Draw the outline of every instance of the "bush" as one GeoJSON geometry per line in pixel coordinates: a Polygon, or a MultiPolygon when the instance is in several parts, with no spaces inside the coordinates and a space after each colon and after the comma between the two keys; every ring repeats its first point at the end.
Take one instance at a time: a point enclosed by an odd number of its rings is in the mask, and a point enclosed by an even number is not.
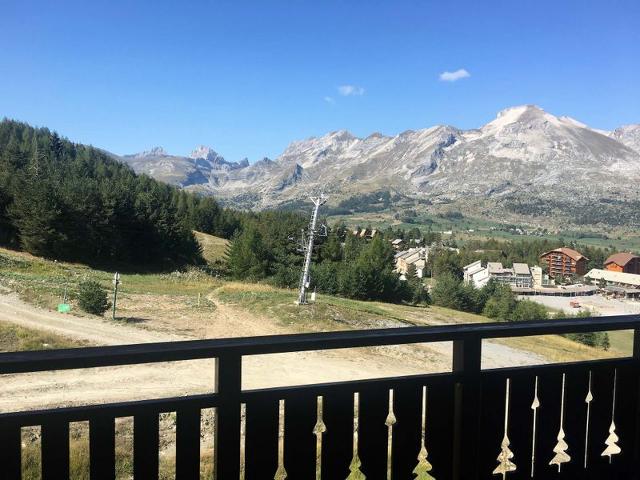
{"type": "MultiPolygon", "coordinates": [[[[589,346],[602,349],[608,351],[610,347],[610,339],[607,332],[585,332],[583,333],[574,333],[564,334],[563,336],[573,341],[589,346]]],[[[574,314],[568,314],[563,311],[558,311],[554,317],[556,319],[581,318],[584,318],[596,316],[593,312],[587,309],[574,314]]]]}
{"type": "Polygon", "coordinates": [[[544,320],[548,319],[548,312],[545,306],[530,300],[519,300],[512,314],[512,320],[515,321],[544,320]]]}
{"type": "Polygon", "coordinates": [[[606,351],[608,351],[610,347],[610,340],[607,332],[586,332],[584,333],[580,333],[568,334],[564,335],[571,340],[589,346],[597,348],[601,348],[606,351]]]}
{"type": "Polygon", "coordinates": [[[108,300],[107,296],[107,292],[97,281],[83,281],[79,286],[79,305],[81,309],[90,314],[101,315],[110,308],[111,304],[108,300]]]}

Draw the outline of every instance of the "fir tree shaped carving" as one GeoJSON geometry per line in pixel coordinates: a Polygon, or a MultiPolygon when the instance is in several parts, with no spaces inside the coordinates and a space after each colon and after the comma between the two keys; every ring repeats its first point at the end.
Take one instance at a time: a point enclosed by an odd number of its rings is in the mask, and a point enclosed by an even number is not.
{"type": "Polygon", "coordinates": [[[570,448],[569,447],[565,440],[565,433],[563,429],[565,400],[565,388],[566,374],[563,374],[562,381],[561,409],[560,422],[560,427],[557,439],[558,441],[553,450],[555,455],[550,462],[549,465],[556,465],[558,469],[560,473],[562,464],[570,462],[571,458],[566,451],[570,448]]]}
{"type": "Polygon", "coordinates": [[[610,464],[612,461],[612,457],[621,453],[621,448],[616,444],[619,442],[619,438],[616,433],[615,416],[616,399],[617,389],[617,368],[614,374],[613,395],[612,418],[609,430],[609,435],[605,442],[606,447],[600,456],[608,456],[610,464]]]}
{"type": "Polygon", "coordinates": [[[423,386],[422,395],[422,406],[421,429],[421,447],[417,457],[418,463],[412,472],[415,476],[414,480],[436,480],[429,472],[431,472],[433,468],[428,459],[428,453],[426,447],[426,431],[427,397],[427,388],[423,386]]]}
{"type": "Polygon", "coordinates": [[[435,480],[435,477],[431,476],[429,472],[434,468],[432,466],[427,459],[428,453],[424,444],[423,444],[418,455],[418,463],[412,472],[415,476],[414,480],[435,480]]]}
{"type": "Polygon", "coordinates": [[[515,464],[511,461],[513,459],[514,455],[510,448],[510,441],[508,437],[509,404],[510,400],[510,379],[506,379],[505,400],[505,410],[504,431],[504,435],[501,444],[501,450],[497,458],[498,465],[493,472],[494,475],[502,475],[502,479],[506,479],[507,473],[515,471],[517,468],[515,464]]]}
{"type": "Polygon", "coordinates": [[[353,457],[349,467],[350,473],[346,480],[365,480],[367,476],[360,470],[361,466],[361,462],[359,458],[358,449],[359,412],[359,393],[355,392],[354,395],[354,407],[353,430],[353,457]]]}
{"type": "Polygon", "coordinates": [[[351,463],[349,467],[350,473],[346,480],[365,480],[366,476],[362,472],[360,469],[361,467],[361,462],[356,452],[353,458],[351,463]]]}

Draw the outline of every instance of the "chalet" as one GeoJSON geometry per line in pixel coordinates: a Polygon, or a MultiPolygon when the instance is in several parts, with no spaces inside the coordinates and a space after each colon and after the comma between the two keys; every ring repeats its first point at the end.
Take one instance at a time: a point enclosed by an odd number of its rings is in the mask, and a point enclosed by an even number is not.
{"type": "Polygon", "coordinates": [[[395,269],[397,273],[404,276],[408,271],[410,266],[413,265],[416,270],[416,274],[419,278],[423,278],[428,258],[428,248],[411,248],[409,249],[395,254],[395,269]]]}
{"type": "Polygon", "coordinates": [[[604,263],[604,270],[640,275],[640,256],[629,253],[622,252],[611,255],[604,263]]]}
{"type": "Polygon", "coordinates": [[[562,247],[544,253],[540,256],[541,262],[547,265],[548,269],[548,273],[550,277],[577,275],[585,275],[588,258],[576,251],[570,248],[562,247]]]}

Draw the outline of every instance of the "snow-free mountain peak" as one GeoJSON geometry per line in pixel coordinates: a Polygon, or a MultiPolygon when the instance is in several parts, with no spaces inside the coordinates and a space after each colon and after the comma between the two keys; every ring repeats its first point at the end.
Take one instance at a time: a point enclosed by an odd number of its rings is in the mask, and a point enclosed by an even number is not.
{"type": "Polygon", "coordinates": [[[190,158],[195,159],[207,159],[221,157],[217,152],[210,147],[204,145],[200,145],[194,149],[190,154],[190,158]]]}
{"type": "Polygon", "coordinates": [[[137,158],[142,158],[156,156],[166,156],[167,154],[163,147],[159,146],[155,146],[148,150],[143,151],[135,154],[129,155],[126,156],[137,158]]]}
{"type": "Polygon", "coordinates": [[[516,126],[524,126],[528,128],[539,128],[543,127],[550,128],[554,127],[559,128],[563,127],[570,128],[588,128],[586,125],[570,117],[566,116],[558,117],[545,111],[538,106],[529,104],[507,108],[499,112],[494,120],[482,127],[483,131],[492,132],[496,132],[506,129],[512,130],[516,126]]]}

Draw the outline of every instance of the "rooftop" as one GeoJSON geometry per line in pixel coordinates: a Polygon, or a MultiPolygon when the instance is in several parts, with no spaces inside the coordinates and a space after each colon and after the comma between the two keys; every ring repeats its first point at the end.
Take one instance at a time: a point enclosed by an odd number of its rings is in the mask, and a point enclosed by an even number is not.
{"type": "Polygon", "coordinates": [[[600,269],[591,269],[585,276],[585,277],[596,280],[604,280],[609,282],[640,287],[640,275],[621,272],[618,272],[600,269]]]}
{"type": "Polygon", "coordinates": [[[562,247],[544,253],[539,257],[543,257],[551,253],[559,253],[564,254],[576,261],[583,259],[588,260],[588,258],[583,255],[579,252],[573,249],[566,247],[562,247]]]}
{"type": "Polygon", "coordinates": [[[530,275],[531,273],[528,265],[524,263],[513,263],[513,269],[515,274],[518,275],[530,275]]]}
{"type": "Polygon", "coordinates": [[[632,253],[620,252],[621,253],[616,253],[608,257],[604,264],[607,265],[614,263],[620,266],[624,266],[634,259],[640,258],[639,256],[632,253]]]}

